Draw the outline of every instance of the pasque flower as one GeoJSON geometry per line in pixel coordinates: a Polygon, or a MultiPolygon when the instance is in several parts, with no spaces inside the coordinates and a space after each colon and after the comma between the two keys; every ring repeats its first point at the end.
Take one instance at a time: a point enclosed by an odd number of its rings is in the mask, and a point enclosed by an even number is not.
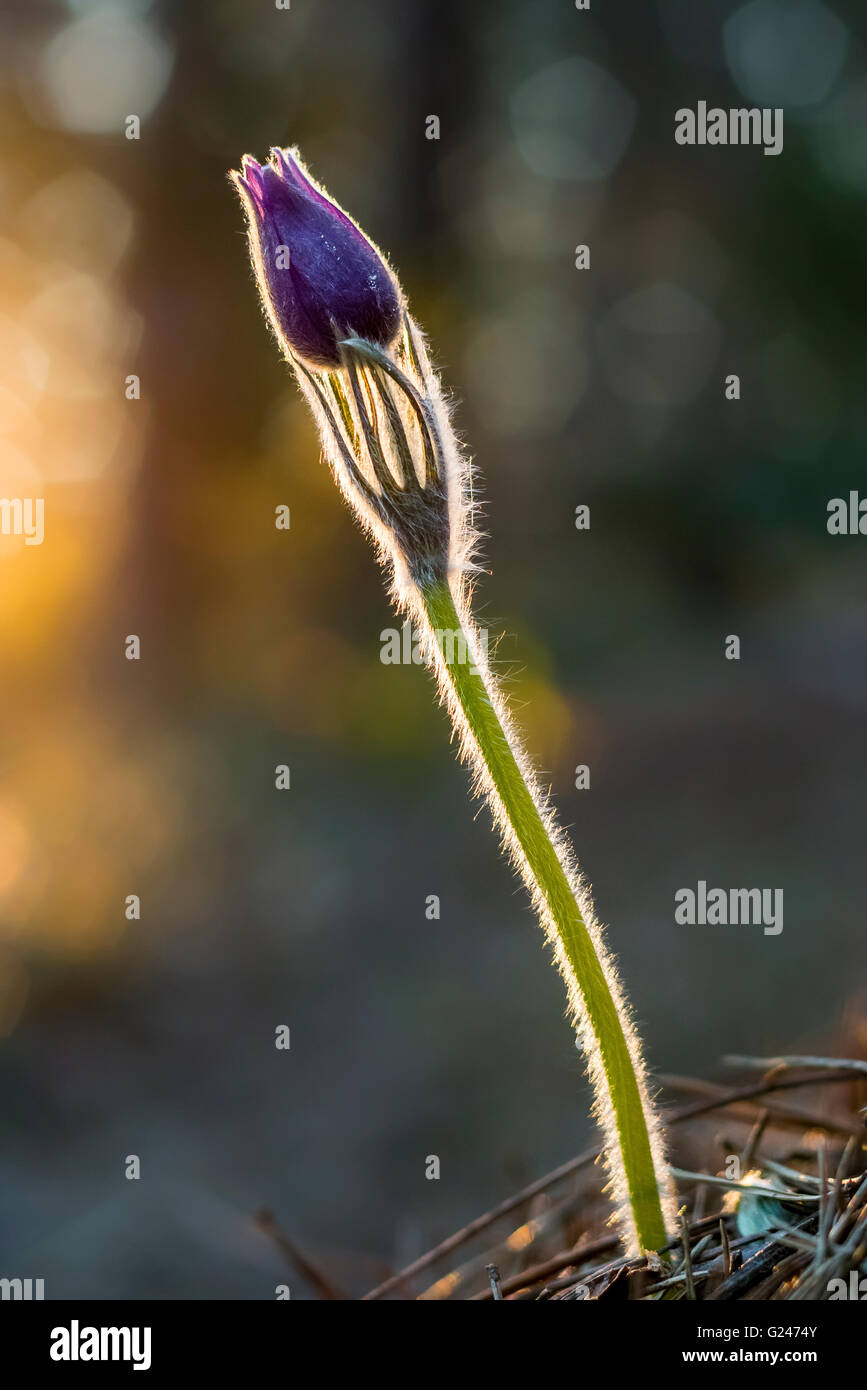
{"type": "Polygon", "coordinates": [[[244,155],[241,171],[232,174],[247,206],[251,249],[267,310],[278,335],[300,359],[316,367],[336,367],[340,364],[339,339],[355,335],[385,348],[392,343],[400,327],[401,307],[398,287],[382,256],[349,217],[315,184],[294,149],[272,149],[270,161],[263,165],[244,155]]]}
{"type": "Polygon", "coordinates": [[[606,1159],[625,1244],[631,1250],[660,1248],[674,1224],[674,1202],[661,1135],[630,1013],[578,867],[546,794],[529,763],[472,615],[471,596],[479,537],[475,525],[471,466],[451,427],[449,412],[421,330],[407,311],[398,284],[377,249],[311,178],[295,152],[276,150],[264,167],[246,155],[234,178],[247,206],[252,257],[263,301],[319,427],[323,450],[342,492],[375,542],[390,576],[394,601],[412,619],[478,790],[486,797],[506,850],[524,880],[564,981],[595,1094],[595,1109],[605,1134],[606,1159]],[[451,661],[444,653],[444,636],[453,638],[470,659],[451,661]]]}

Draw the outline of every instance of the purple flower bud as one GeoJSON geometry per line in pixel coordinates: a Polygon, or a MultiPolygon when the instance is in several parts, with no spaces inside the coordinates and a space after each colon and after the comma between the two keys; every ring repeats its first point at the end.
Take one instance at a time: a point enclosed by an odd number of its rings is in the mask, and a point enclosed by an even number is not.
{"type": "Polygon", "coordinates": [[[278,334],[291,351],[312,367],[333,369],[341,366],[340,341],[355,336],[386,348],[393,343],[401,322],[401,298],[397,283],[377,249],[346,214],[315,184],[294,150],[273,149],[265,166],[244,155],[241,171],[231,173],[248,211],[251,254],[266,307],[278,334]]]}

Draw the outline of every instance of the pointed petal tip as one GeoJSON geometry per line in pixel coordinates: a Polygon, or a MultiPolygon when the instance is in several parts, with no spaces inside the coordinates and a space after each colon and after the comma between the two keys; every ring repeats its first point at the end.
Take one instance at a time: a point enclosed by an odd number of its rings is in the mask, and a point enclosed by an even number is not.
{"type": "Polygon", "coordinates": [[[283,182],[307,194],[318,196],[318,191],[302,161],[297,146],[275,147],[270,148],[269,163],[283,182]]]}
{"type": "Polygon", "coordinates": [[[230,170],[230,177],[235,184],[241,194],[260,215],[264,215],[264,168],[251,156],[246,154],[242,157],[240,170],[230,170]]]}
{"type": "Polygon", "coordinates": [[[249,183],[255,188],[261,188],[263,182],[264,166],[247,154],[242,157],[242,172],[245,179],[249,183]]]}
{"type": "Polygon", "coordinates": [[[294,151],[289,147],[275,147],[270,148],[269,155],[269,160],[272,165],[279,173],[284,174],[290,173],[291,169],[291,161],[294,151]]]}

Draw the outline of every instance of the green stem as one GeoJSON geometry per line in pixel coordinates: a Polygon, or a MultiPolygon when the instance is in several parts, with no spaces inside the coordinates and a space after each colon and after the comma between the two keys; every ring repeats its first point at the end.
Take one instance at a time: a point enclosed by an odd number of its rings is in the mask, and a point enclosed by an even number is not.
{"type": "MultiPolygon", "coordinates": [[[[607,1110],[609,1138],[616,1132],[617,1153],[608,1152],[609,1168],[622,1195],[627,1193],[637,1244],[644,1250],[658,1250],[667,1239],[659,1188],[667,1191],[667,1176],[656,1172],[646,1109],[651,1109],[637,1072],[641,1065],[636,1043],[630,1051],[631,1029],[624,1010],[623,1018],[602,960],[581,913],[575,893],[500,718],[484,675],[465,657],[439,663],[441,678],[451,686],[450,694],[466,721],[465,742],[468,734],[500,804],[493,808],[518,856],[526,882],[548,918],[572,1004],[579,1004],[585,1027],[596,1039],[598,1064],[591,1063],[591,1072],[602,1070],[607,1095],[598,1096],[599,1075],[595,1077],[600,1110],[607,1110]]],[[[475,649],[469,617],[463,622],[448,584],[433,585],[421,597],[432,632],[465,637],[471,651],[475,649]]]]}

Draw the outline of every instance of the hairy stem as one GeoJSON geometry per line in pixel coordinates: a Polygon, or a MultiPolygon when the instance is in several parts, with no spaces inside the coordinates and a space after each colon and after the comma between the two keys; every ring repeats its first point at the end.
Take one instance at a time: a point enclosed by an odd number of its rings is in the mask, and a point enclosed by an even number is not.
{"type": "Polygon", "coordinates": [[[461,742],[462,754],[475,770],[479,789],[485,793],[506,844],[532,896],[566,984],[572,1016],[582,1040],[595,1096],[595,1109],[606,1136],[606,1158],[627,1248],[656,1251],[666,1242],[673,1215],[673,1199],[656,1118],[647,1091],[639,1045],[615,973],[589,908],[580,906],[581,882],[567,847],[523,754],[466,606],[446,583],[431,585],[421,596],[430,659],[461,742]],[[451,637],[450,652],[454,660],[444,656],[442,633],[451,637]]]}

